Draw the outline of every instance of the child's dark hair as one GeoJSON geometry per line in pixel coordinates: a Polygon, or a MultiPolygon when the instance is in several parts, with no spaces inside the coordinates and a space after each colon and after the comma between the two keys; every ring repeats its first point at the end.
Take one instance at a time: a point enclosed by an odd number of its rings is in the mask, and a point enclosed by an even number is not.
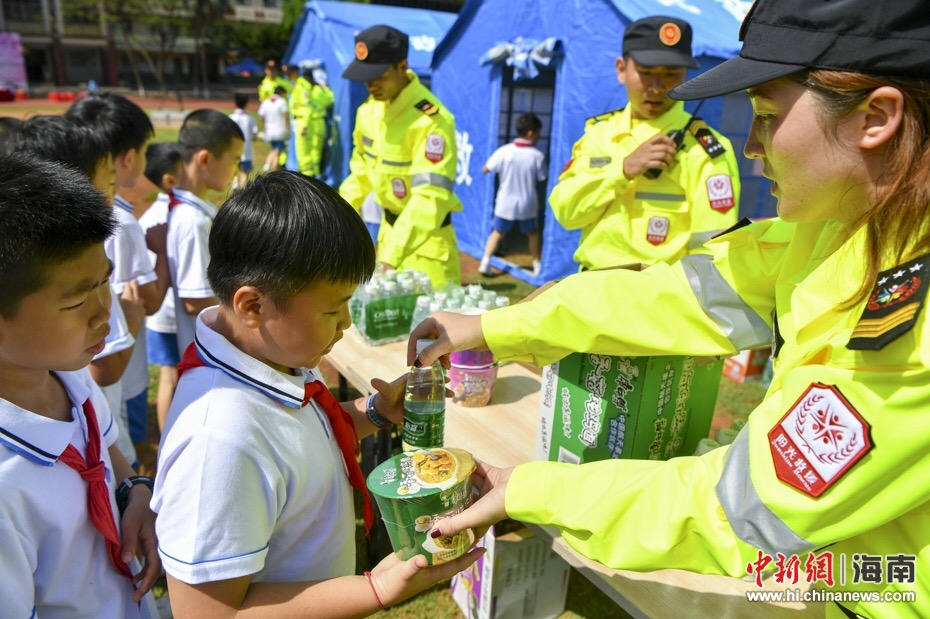
{"type": "Polygon", "coordinates": [[[89,179],[93,178],[101,164],[111,157],[111,149],[100,134],[76,119],[66,116],[33,116],[25,122],[9,148],[9,152],[20,152],[43,160],[62,163],[80,171],[89,179]]]}
{"type": "Polygon", "coordinates": [[[0,297],[0,316],[11,318],[15,315],[23,298],[41,289],[46,284],[48,267],[73,259],[95,244],[104,242],[116,228],[112,207],[87,179],[75,170],[61,164],[18,153],[0,153],[0,279],[3,283],[3,293],[0,297]]]}
{"type": "Polygon", "coordinates": [[[197,151],[205,149],[215,157],[220,158],[229,150],[234,140],[238,139],[244,141],[244,135],[237,123],[221,112],[210,109],[199,109],[188,114],[183,123],[178,136],[178,143],[185,161],[190,162],[197,151]]]}
{"type": "Polygon", "coordinates": [[[178,173],[183,161],[181,150],[178,144],[174,142],[158,142],[149,144],[146,150],[146,165],[144,173],[145,177],[160,189],[165,189],[162,185],[164,174],[173,172],[178,173]]]}
{"type": "Polygon", "coordinates": [[[274,94],[281,96],[285,96],[286,94],[286,89],[282,86],[277,86],[274,90],[274,94]]]}
{"type": "Polygon", "coordinates": [[[245,109],[248,103],[249,99],[249,95],[245,93],[234,93],[234,102],[237,108],[241,109],[245,109]]]}
{"type": "Polygon", "coordinates": [[[67,116],[78,119],[100,133],[110,149],[111,154],[115,158],[132,149],[139,150],[155,135],[154,127],[145,111],[127,98],[115,93],[102,92],[91,94],[75,102],[66,113],[67,116]]]}
{"type": "Polygon", "coordinates": [[[11,143],[15,136],[21,129],[23,125],[23,121],[17,118],[9,117],[0,117],[0,153],[11,143]]]}
{"type": "Polygon", "coordinates": [[[525,113],[518,118],[516,128],[518,136],[524,137],[531,131],[537,132],[538,134],[542,127],[542,122],[534,113],[525,113]]]}
{"type": "Polygon", "coordinates": [[[210,263],[207,269],[208,280],[219,301],[226,306],[231,305],[235,291],[242,286],[251,285],[263,291],[278,307],[284,307],[290,298],[318,282],[362,284],[370,279],[375,265],[375,251],[366,226],[356,211],[333,189],[321,181],[289,171],[275,171],[258,177],[233,196],[223,205],[214,221],[209,238],[210,263]]]}

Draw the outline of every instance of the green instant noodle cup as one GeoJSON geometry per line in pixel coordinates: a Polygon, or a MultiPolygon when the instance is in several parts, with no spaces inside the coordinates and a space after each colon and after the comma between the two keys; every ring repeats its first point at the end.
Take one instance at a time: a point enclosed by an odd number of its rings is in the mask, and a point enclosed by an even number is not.
{"type": "Polygon", "coordinates": [[[474,532],[469,529],[453,536],[443,536],[433,539],[429,534],[435,522],[461,511],[471,504],[472,490],[471,476],[476,467],[472,455],[464,450],[450,448],[432,448],[406,452],[393,457],[377,466],[368,476],[367,486],[374,495],[380,510],[394,550],[405,560],[417,554],[424,554],[432,565],[448,562],[466,553],[474,544],[474,532]]]}

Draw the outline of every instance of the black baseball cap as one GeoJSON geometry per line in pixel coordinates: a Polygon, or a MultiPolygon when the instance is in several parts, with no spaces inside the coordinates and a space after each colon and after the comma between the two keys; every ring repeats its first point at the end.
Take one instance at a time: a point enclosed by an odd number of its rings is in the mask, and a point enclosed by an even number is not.
{"type": "Polygon", "coordinates": [[[387,25],[376,25],[360,32],[355,37],[355,60],[344,70],[342,77],[353,81],[366,82],[376,80],[384,74],[390,66],[407,58],[408,50],[408,36],[404,33],[387,25]]]}
{"type": "Polygon", "coordinates": [[[673,89],[668,96],[680,100],[700,99],[740,91],[806,69],[826,69],[892,77],[930,77],[930,5],[924,0],[893,0],[882,2],[871,0],[756,0],[742,23],[739,38],[743,45],[739,55],[673,89]]]}
{"type": "Polygon", "coordinates": [[[637,64],[648,67],[660,66],[697,68],[700,64],[692,57],[692,28],[686,21],[677,18],[664,16],[653,16],[638,20],[627,26],[623,38],[622,52],[624,57],[630,56],[637,64]]]}

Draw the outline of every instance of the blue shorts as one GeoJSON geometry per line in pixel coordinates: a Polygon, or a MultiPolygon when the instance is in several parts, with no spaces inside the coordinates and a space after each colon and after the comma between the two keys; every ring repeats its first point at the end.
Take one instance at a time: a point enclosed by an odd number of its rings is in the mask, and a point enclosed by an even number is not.
{"type": "Polygon", "coordinates": [[[175,366],[180,363],[180,359],[177,348],[177,335],[174,333],[163,333],[146,329],[147,361],[150,365],[175,366]]]}
{"type": "Polygon", "coordinates": [[[250,173],[253,167],[253,161],[239,161],[239,169],[246,174],[250,173]]]}
{"type": "Polygon", "coordinates": [[[147,390],[126,401],[129,431],[132,442],[137,443],[142,441],[146,438],[147,430],[147,390]]]}
{"type": "Polygon", "coordinates": [[[502,234],[509,232],[513,227],[515,223],[519,224],[520,233],[527,234],[536,231],[537,227],[537,223],[536,218],[516,221],[504,219],[495,215],[492,224],[492,228],[502,234]]]}
{"type": "Polygon", "coordinates": [[[278,150],[282,151],[286,150],[286,144],[284,140],[271,140],[270,145],[272,150],[278,150]]]}

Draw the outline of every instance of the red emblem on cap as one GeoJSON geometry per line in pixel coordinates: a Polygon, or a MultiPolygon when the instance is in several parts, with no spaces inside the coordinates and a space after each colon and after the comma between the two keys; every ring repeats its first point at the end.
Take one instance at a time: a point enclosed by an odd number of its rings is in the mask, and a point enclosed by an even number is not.
{"type": "Polygon", "coordinates": [[[364,61],[368,57],[369,53],[368,47],[365,43],[360,41],[356,43],[355,48],[355,52],[357,60],[364,61]]]}
{"type": "Polygon", "coordinates": [[[675,46],[681,39],[682,35],[681,30],[677,24],[670,22],[668,22],[659,29],[659,37],[662,43],[668,46],[675,46]]]}
{"type": "Polygon", "coordinates": [[[812,383],[787,414],[767,433],[776,475],[783,482],[813,497],[817,498],[837,481],[872,448],[869,435],[870,426],[834,386],[812,383]]]}

